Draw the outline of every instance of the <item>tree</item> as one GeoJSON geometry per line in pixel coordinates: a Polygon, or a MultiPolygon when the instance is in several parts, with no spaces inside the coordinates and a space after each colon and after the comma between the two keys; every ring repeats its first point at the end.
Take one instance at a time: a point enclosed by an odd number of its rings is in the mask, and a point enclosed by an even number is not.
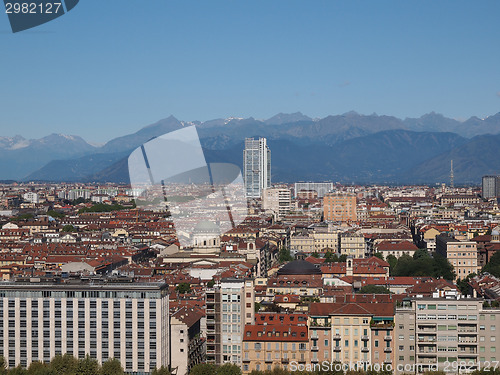
{"type": "Polygon", "coordinates": [[[216,375],[241,375],[242,373],[240,367],[234,364],[229,363],[225,363],[225,364],[217,368],[216,373],[216,375]]]}
{"type": "Polygon", "coordinates": [[[49,367],[49,365],[43,363],[38,361],[33,361],[35,362],[31,362],[31,363],[27,370],[27,374],[30,375],[56,375],[56,372],[49,367]]]}
{"type": "Polygon", "coordinates": [[[413,257],[414,260],[430,258],[430,256],[427,250],[428,249],[419,249],[414,252],[413,257]]]}
{"type": "Polygon", "coordinates": [[[314,252],[310,255],[315,258],[319,258],[319,254],[316,252],[314,252]]]}
{"type": "Polygon", "coordinates": [[[63,232],[72,232],[76,231],[75,227],[73,225],[69,224],[65,225],[64,225],[62,229],[63,232]]]}
{"type": "Polygon", "coordinates": [[[390,254],[391,255],[388,255],[386,260],[389,264],[390,268],[390,274],[393,275],[394,270],[398,262],[398,260],[394,255],[390,254]]]}
{"type": "Polygon", "coordinates": [[[20,365],[18,365],[18,366],[9,370],[9,375],[25,375],[27,374],[27,370],[25,369],[20,365]]]}
{"type": "Polygon", "coordinates": [[[282,247],[279,252],[279,262],[282,263],[290,261],[294,260],[290,253],[290,250],[283,247],[282,247]]]}
{"type": "Polygon", "coordinates": [[[198,364],[194,366],[193,367],[189,373],[189,375],[217,375],[217,369],[215,365],[206,363],[207,364],[198,364]]]}
{"type": "Polygon", "coordinates": [[[53,357],[50,363],[50,367],[53,371],[54,374],[61,375],[65,375],[76,374],[78,367],[78,360],[70,354],[67,353],[63,355],[57,355],[53,357]]]}
{"type": "Polygon", "coordinates": [[[154,368],[156,369],[153,370],[151,375],[169,375],[171,374],[167,367],[162,366],[158,369],[154,368]]]}
{"type": "Polygon", "coordinates": [[[339,260],[338,255],[331,252],[332,251],[327,251],[325,255],[325,263],[331,263],[338,262],[339,260]]]}
{"type": "Polygon", "coordinates": [[[494,253],[494,254],[486,265],[483,267],[482,272],[487,272],[497,277],[500,277],[500,251],[498,251],[494,253]]]}
{"type": "Polygon", "coordinates": [[[0,375],[4,375],[7,374],[6,362],[4,357],[2,356],[0,356],[0,375]]]}
{"type": "Polygon", "coordinates": [[[347,256],[346,254],[342,254],[341,256],[340,254],[339,261],[340,262],[346,262],[347,260],[347,256]]]}
{"type": "Polygon", "coordinates": [[[465,278],[458,280],[457,285],[460,291],[463,295],[468,295],[469,293],[470,287],[469,283],[471,279],[472,278],[476,276],[476,275],[477,274],[473,273],[468,275],[465,278]]]}
{"type": "Polygon", "coordinates": [[[390,290],[383,286],[379,285],[366,285],[361,288],[360,287],[359,293],[366,294],[391,294],[390,290]]]}
{"type": "Polygon", "coordinates": [[[258,313],[260,311],[261,305],[259,302],[255,302],[254,307],[255,314],[256,313],[258,313]]]}
{"type": "MultiPolygon", "coordinates": [[[[124,371],[119,360],[113,358],[108,360],[102,364],[101,373],[101,375],[123,375],[124,371]]],[[[165,375],[170,375],[169,373],[165,375]]]]}
{"type": "Polygon", "coordinates": [[[176,286],[176,291],[181,294],[191,293],[191,289],[190,284],[186,282],[182,282],[176,286]]]}
{"type": "Polygon", "coordinates": [[[382,260],[384,260],[384,256],[383,255],[381,252],[378,252],[374,254],[374,256],[382,260]]]}
{"type": "Polygon", "coordinates": [[[65,214],[54,210],[49,210],[47,213],[47,215],[52,217],[55,218],[60,218],[65,217],[65,214]]]}
{"type": "Polygon", "coordinates": [[[99,363],[88,355],[85,358],[78,361],[78,367],[77,365],[76,375],[94,375],[98,374],[100,370],[99,365],[99,363]]]}
{"type": "Polygon", "coordinates": [[[207,287],[209,288],[213,288],[214,284],[215,286],[215,282],[214,280],[210,280],[209,282],[208,280],[207,287]]]}

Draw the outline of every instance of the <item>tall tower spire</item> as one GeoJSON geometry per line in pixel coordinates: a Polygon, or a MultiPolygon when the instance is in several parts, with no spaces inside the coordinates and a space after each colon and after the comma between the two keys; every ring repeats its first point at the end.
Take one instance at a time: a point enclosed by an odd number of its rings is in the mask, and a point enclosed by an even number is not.
{"type": "Polygon", "coordinates": [[[453,160],[451,160],[450,177],[450,187],[453,188],[454,188],[454,175],[453,164],[453,160]]]}

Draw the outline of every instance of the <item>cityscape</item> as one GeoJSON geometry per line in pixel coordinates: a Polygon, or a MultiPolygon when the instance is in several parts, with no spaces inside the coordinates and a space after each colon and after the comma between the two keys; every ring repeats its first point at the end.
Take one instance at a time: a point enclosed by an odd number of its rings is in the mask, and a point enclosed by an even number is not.
{"type": "MultiPolygon", "coordinates": [[[[454,186],[452,181],[436,186],[343,185],[333,182],[274,183],[271,178],[273,152],[264,138],[247,138],[241,155],[248,213],[240,223],[222,234],[212,218],[218,209],[202,200],[194,205],[208,207],[205,221],[191,214],[190,242],[181,245],[168,204],[153,206],[137,206],[137,190],[125,184],[7,182],[1,186],[0,274],[1,351],[6,368],[17,369],[64,363],[111,370],[113,365],[127,373],[207,374],[217,368],[249,374],[267,371],[388,371],[395,374],[443,371],[448,372],[496,371],[498,363],[496,326],[500,329],[500,176],[484,176],[478,186],[454,186]]],[[[176,185],[175,194],[182,190],[195,198],[200,192],[192,186],[176,185]]]]}
{"type": "Polygon", "coordinates": [[[4,0],[0,12],[0,215],[0,375],[500,375],[500,37],[498,0],[355,0],[249,0],[154,0],[4,0]]]}

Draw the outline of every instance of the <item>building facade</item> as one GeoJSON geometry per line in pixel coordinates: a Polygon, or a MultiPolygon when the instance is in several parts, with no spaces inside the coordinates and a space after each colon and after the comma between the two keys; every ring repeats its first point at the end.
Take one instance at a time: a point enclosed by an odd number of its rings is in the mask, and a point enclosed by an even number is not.
{"type": "Polygon", "coordinates": [[[5,359],[8,367],[22,366],[27,368],[33,361],[49,362],[54,356],[68,353],[77,358],[85,358],[86,354],[102,363],[111,358],[118,359],[127,373],[145,374],[157,367],[169,366],[169,305],[167,284],[161,283],[107,283],[97,280],[71,280],[54,283],[41,282],[37,278],[29,282],[16,282],[2,283],[0,291],[0,321],[1,325],[0,344],[0,353],[5,359]]]}
{"type": "Polygon", "coordinates": [[[295,183],[294,190],[295,197],[297,197],[299,192],[304,191],[317,191],[317,198],[322,198],[328,193],[333,190],[333,182],[299,182],[295,183]]]}
{"type": "Polygon", "coordinates": [[[456,280],[462,279],[473,273],[477,274],[480,269],[478,264],[477,243],[473,241],[459,241],[444,234],[443,234],[436,237],[436,252],[444,257],[446,257],[453,266],[456,273],[456,280]]]}
{"type": "Polygon", "coordinates": [[[489,175],[487,176],[483,176],[482,179],[482,197],[486,199],[494,198],[496,197],[500,197],[500,176],[489,175]]]}
{"type": "Polygon", "coordinates": [[[354,222],[357,220],[356,203],[356,195],[352,193],[341,192],[337,193],[330,193],[326,195],[323,199],[323,212],[325,221],[350,222],[354,222]]]}
{"type": "Polygon", "coordinates": [[[249,138],[245,138],[245,148],[243,154],[244,181],[246,194],[248,198],[260,198],[263,190],[271,187],[271,152],[267,144],[267,138],[261,138],[257,139],[249,138]]]}
{"type": "Polygon", "coordinates": [[[273,188],[267,188],[262,191],[262,206],[264,210],[272,212],[276,219],[280,220],[287,214],[291,211],[292,207],[291,196],[291,192],[289,188],[283,187],[275,187],[273,188]]]}
{"type": "Polygon", "coordinates": [[[206,291],[207,336],[207,362],[219,365],[226,363],[231,363],[242,366],[242,341],[245,324],[253,324],[255,319],[255,294],[252,280],[234,279],[222,279],[220,284],[206,291]]]}
{"type": "Polygon", "coordinates": [[[407,369],[400,367],[396,368],[396,374],[407,373],[409,368],[415,369],[419,373],[429,370],[443,370],[447,368],[450,373],[458,373],[457,364],[462,364],[460,372],[465,372],[476,369],[480,362],[482,370],[487,366],[495,366],[500,357],[500,345],[497,341],[500,322],[500,309],[483,309],[483,299],[460,298],[455,295],[447,298],[423,298],[404,300],[401,305],[396,308],[395,317],[395,349],[397,353],[395,360],[397,364],[411,365],[407,369]]]}

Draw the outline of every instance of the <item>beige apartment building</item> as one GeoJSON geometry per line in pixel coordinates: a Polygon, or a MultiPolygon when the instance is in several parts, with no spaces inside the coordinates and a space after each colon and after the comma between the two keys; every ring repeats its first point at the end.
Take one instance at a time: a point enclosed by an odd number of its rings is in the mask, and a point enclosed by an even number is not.
{"type": "Polygon", "coordinates": [[[306,325],[293,325],[270,324],[266,325],[246,325],[243,340],[244,345],[243,354],[243,373],[248,373],[254,370],[271,370],[275,367],[282,367],[286,369],[303,364],[309,363],[310,349],[309,344],[308,329],[306,325]]]}
{"type": "Polygon", "coordinates": [[[397,374],[413,372],[421,373],[427,370],[445,370],[452,373],[458,373],[456,364],[463,363],[461,373],[476,369],[479,363],[482,369],[489,365],[493,367],[495,362],[500,359],[500,344],[497,340],[499,336],[497,328],[500,328],[500,309],[483,308],[483,299],[463,298],[457,295],[446,298],[422,298],[404,300],[401,305],[396,308],[395,319],[395,337],[396,363],[410,366],[406,368],[400,366],[395,369],[397,374]]]}
{"type": "Polygon", "coordinates": [[[311,303],[309,324],[311,347],[311,364],[320,363],[324,361],[334,361],[348,364],[357,363],[366,367],[372,364],[386,365],[393,364],[394,359],[393,346],[394,309],[392,303],[348,302],[341,302],[332,303],[311,303]]]}
{"type": "Polygon", "coordinates": [[[462,279],[473,273],[477,273],[480,269],[478,261],[477,243],[473,241],[460,241],[446,235],[440,235],[436,237],[436,252],[441,255],[447,258],[453,266],[456,273],[456,280],[462,279]]]}
{"type": "Polygon", "coordinates": [[[340,234],[340,254],[350,256],[356,259],[365,258],[366,250],[366,245],[364,236],[360,233],[354,233],[349,232],[340,234]]]}
{"type": "Polygon", "coordinates": [[[352,193],[342,192],[337,193],[330,193],[324,196],[323,201],[323,212],[325,221],[351,222],[355,222],[357,219],[356,205],[357,203],[356,199],[356,195],[352,193]]]}

